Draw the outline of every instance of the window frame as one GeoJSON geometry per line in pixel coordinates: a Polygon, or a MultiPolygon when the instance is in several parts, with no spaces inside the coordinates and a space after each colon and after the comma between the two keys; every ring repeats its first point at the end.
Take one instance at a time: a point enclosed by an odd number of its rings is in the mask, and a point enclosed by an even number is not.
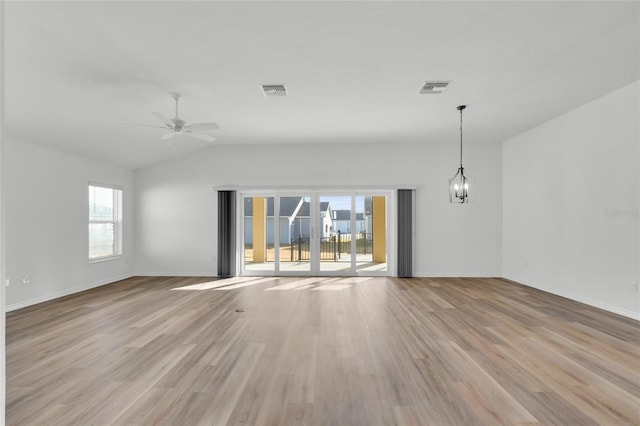
{"type": "Polygon", "coordinates": [[[87,258],[89,263],[98,263],[122,258],[123,252],[122,236],[123,232],[123,205],[124,191],[122,187],[113,185],[94,182],[89,182],[87,186],[87,218],[88,222],[87,229],[87,258]],[[90,228],[92,224],[113,224],[113,254],[91,258],[91,237],[90,228]],[[91,215],[90,194],[92,187],[103,189],[108,189],[112,191],[113,218],[110,220],[99,219],[101,220],[92,220],[91,215]]]}

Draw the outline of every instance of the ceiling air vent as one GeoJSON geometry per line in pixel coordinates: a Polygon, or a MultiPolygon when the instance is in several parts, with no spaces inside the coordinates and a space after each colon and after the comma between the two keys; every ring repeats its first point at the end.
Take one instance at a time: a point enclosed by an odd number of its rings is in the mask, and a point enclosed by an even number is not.
{"type": "Polygon", "coordinates": [[[265,96],[287,96],[287,90],[285,85],[283,84],[262,84],[261,87],[265,96]]]}
{"type": "Polygon", "coordinates": [[[443,92],[448,86],[452,82],[448,81],[427,81],[420,90],[420,94],[439,94],[443,92]]]}

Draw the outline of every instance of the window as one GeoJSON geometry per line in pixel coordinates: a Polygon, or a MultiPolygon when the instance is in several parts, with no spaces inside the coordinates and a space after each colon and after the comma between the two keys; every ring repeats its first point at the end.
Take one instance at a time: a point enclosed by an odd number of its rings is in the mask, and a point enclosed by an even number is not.
{"type": "Polygon", "coordinates": [[[110,187],[89,185],[89,233],[88,256],[90,261],[106,259],[118,256],[122,254],[122,190],[110,187]]]}

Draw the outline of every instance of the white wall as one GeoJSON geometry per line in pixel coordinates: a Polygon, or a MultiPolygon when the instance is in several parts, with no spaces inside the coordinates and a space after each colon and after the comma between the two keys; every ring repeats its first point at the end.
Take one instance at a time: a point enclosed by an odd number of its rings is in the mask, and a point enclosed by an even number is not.
{"type": "Polygon", "coordinates": [[[238,146],[217,145],[189,156],[136,171],[136,219],[135,262],[137,274],[184,275],[217,275],[217,199],[212,187],[225,185],[256,186],[307,185],[314,188],[324,185],[367,186],[417,184],[415,275],[420,276],[501,276],[501,166],[501,147],[500,143],[475,146],[470,133],[465,144],[465,168],[476,180],[480,189],[477,204],[451,206],[448,202],[448,179],[456,172],[458,160],[457,135],[454,128],[451,141],[444,143],[426,143],[351,144],[339,145],[342,161],[318,161],[327,157],[326,152],[337,152],[336,145],[303,145],[238,146]]]}
{"type": "Polygon", "coordinates": [[[639,116],[640,82],[636,82],[517,136],[503,144],[503,269],[505,277],[551,292],[640,319],[639,294],[632,289],[632,281],[637,281],[640,275],[639,230],[639,147],[640,141],[639,116]]]}
{"type": "Polygon", "coordinates": [[[7,289],[7,309],[11,310],[131,276],[133,269],[132,254],[133,232],[133,171],[35,145],[14,140],[4,140],[3,145],[2,166],[3,198],[5,221],[6,277],[10,279],[10,285],[7,289]],[[123,244],[123,256],[116,260],[90,264],[87,259],[88,223],[88,182],[105,183],[122,187],[124,191],[123,244]],[[21,278],[28,274],[31,283],[24,285],[21,278]]]}
{"type": "MultiPolygon", "coordinates": [[[[5,264],[5,257],[4,218],[2,197],[4,181],[2,177],[2,149],[4,138],[5,112],[5,67],[0,64],[0,425],[4,423],[5,418],[6,384],[5,338],[6,332],[5,320],[6,318],[5,310],[6,306],[6,289],[3,281],[5,264]]],[[[0,4],[0,63],[5,64],[4,34],[5,22],[4,3],[3,0],[0,4]]]]}

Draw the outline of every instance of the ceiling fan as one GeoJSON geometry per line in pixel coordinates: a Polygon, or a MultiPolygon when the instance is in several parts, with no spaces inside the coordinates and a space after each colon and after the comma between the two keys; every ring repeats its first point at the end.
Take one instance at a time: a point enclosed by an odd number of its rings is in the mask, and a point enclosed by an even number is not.
{"type": "Polygon", "coordinates": [[[187,134],[195,138],[213,143],[216,139],[214,137],[207,134],[201,133],[202,131],[215,130],[220,128],[218,124],[214,123],[189,123],[179,118],[178,111],[178,105],[181,95],[175,92],[169,92],[175,101],[175,117],[172,118],[168,118],[157,112],[153,112],[153,114],[164,123],[164,126],[158,126],[138,124],[134,124],[132,125],[147,127],[161,128],[170,130],[170,132],[162,135],[160,139],[165,140],[170,139],[179,134],[187,134]]]}

